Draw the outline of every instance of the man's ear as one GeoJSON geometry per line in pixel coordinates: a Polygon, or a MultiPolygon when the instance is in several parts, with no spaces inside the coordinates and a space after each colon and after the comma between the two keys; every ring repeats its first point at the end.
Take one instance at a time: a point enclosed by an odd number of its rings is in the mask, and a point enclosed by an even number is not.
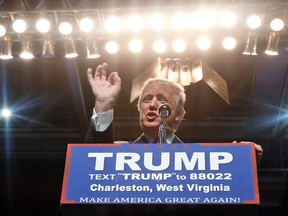
{"type": "Polygon", "coordinates": [[[177,122],[181,122],[183,119],[185,114],[184,110],[179,110],[181,111],[178,111],[176,116],[175,119],[177,122]]]}

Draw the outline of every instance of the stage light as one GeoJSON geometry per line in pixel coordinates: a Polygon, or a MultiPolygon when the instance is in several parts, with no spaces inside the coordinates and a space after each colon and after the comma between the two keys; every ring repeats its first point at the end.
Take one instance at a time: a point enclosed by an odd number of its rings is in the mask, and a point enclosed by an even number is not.
{"type": "Polygon", "coordinates": [[[248,33],[248,34],[246,43],[245,48],[242,54],[245,55],[257,55],[256,48],[257,50],[257,42],[258,38],[256,34],[253,32],[252,32],[248,33]]]}
{"type": "Polygon", "coordinates": [[[20,56],[23,59],[32,59],[34,58],[33,51],[32,52],[33,48],[31,37],[27,36],[26,35],[22,41],[22,44],[20,56]]]}
{"type": "Polygon", "coordinates": [[[163,53],[165,52],[167,48],[167,44],[162,40],[158,40],[153,43],[153,48],[155,52],[159,53],[163,53]]]}
{"type": "Polygon", "coordinates": [[[153,29],[157,31],[161,31],[163,29],[164,25],[165,22],[164,17],[157,13],[155,14],[153,14],[150,18],[150,25],[152,28],[153,29]]]}
{"type": "Polygon", "coordinates": [[[235,39],[236,38],[230,37],[226,37],[223,41],[223,47],[227,50],[231,50],[235,48],[237,43],[235,39]]]}
{"type": "Polygon", "coordinates": [[[143,25],[143,21],[142,20],[139,16],[135,15],[131,16],[128,19],[128,26],[129,30],[133,32],[137,32],[141,30],[139,29],[141,29],[143,25]]]}
{"type": "Polygon", "coordinates": [[[1,116],[5,118],[9,118],[11,115],[12,114],[10,110],[6,108],[3,108],[1,111],[1,116]]]}
{"type": "Polygon", "coordinates": [[[230,12],[226,12],[226,14],[225,12],[222,18],[222,22],[223,26],[227,27],[231,27],[235,26],[235,25],[237,22],[237,18],[235,14],[230,12]]]}
{"type": "Polygon", "coordinates": [[[248,17],[247,22],[248,27],[252,29],[256,29],[260,27],[262,23],[262,22],[260,17],[256,15],[251,15],[253,16],[248,17]]]}
{"type": "Polygon", "coordinates": [[[73,29],[73,27],[71,23],[66,21],[65,21],[61,23],[60,24],[58,27],[59,32],[64,35],[68,35],[72,33],[73,29]]]}
{"type": "Polygon", "coordinates": [[[278,49],[279,35],[275,32],[271,32],[269,36],[268,44],[266,50],[265,49],[265,54],[270,55],[278,55],[278,49]]]}
{"type": "Polygon", "coordinates": [[[114,32],[114,33],[119,31],[120,25],[120,20],[116,17],[113,16],[113,17],[106,18],[108,19],[106,20],[104,25],[106,30],[109,32],[114,32]]]}
{"type": "Polygon", "coordinates": [[[51,28],[51,24],[49,20],[45,18],[43,18],[39,19],[36,23],[36,29],[41,33],[47,33],[51,28]]]}
{"type": "Polygon", "coordinates": [[[46,58],[51,58],[56,56],[55,54],[54,43],[51,35],[50,34],[46,36],[43,43],[42,56],[46,58]]]}
{"type": "Polygon", "coordinates": [[[87,58],[92,59],[92,58],[96,58],[100,57],[100,55],[97,42],[95,41],[97,40],[87,40],[86,42],[86,46],[87,58]]]}
{"type": "Polygon", "coordinates": [[[186,44],[184,40],[180,39],[176,39],[178,40],[174,40],[172,46],[174,51],[178,53],[183,52],[184,52],[186,48],[186,44]]]}
{"type": "Polygon", "coordinates": [[[175,14],[172,18],[172,24],[175,29],[182,30],[188,27],[188,20],[186,15],[182,13],[179,13],[175,14]]]}
{"type": "Polygon", "coordinates": [[[143,47],[143,46],[142,42],[138,39],[136,39],[132,40],[129,44],[129,48],[132,53],[138,53],[142,51],[143,47]]]}
{"type": "Polygon", "coordinates": [[[119,47],[117,43],[113,41],[110,41],[105,44],[105,48],[108,53],[113,54],[117,53],[119,49],[119,47]]]}
{"type": "Polygon", "coordinates": [[[4,36],[0,38],[0,59],[9,59],[13,58],[12,54],[11,53],[12,46],[11,39],[9,36],[4,36]]]}
{"type": "Polygon", "coordinates": [[[272,20],[270,24],[271,29],[274,31],[281,31],[284,27],[284,21],[282,19],[276,18],[272,20]]]}
{"type": "Polygon", "coordinates": [[[64,41],[65,49],[65,54],[66,52],[65,57],[68,58],[74,58],[78,56],[78,54],[76,50],[75,44],[73,38],[70,36],[66,36],[64,41]]]}
{"type": "Polygon", "coordinates": [[[94,27],[94,23],[92,19],[87,17],[84,18],[83,18],[79,21],[79,25],[80,29],[84,32],[90,32],[92,31],[94,27]]]}
{"type": "Polygon", "coordinates": [[[201,29],[205,30],[212,26],[215,19],[215,14],[210,11],[205,10],[201,10],[196,13],[195,14],[193,18],[193,23],[192,27],[201,29]]]}
{"type": "Polygon", "coordinates": [[[0,25],[0,37],[4,36],[6,33],[6,27],[4,25],[0,25]]]}
{"type": "Polygon", "coordinates": [[[23,19],[17,19],[13,22],[12,26],[13,30],[18,33],[22,33],[26,31],[27,29],[27,22],[23,19]]]}
{"type": "Polygon", "coordinates": [[[211,41],[208,37],[204,36],[202,36],[198,39],[197,44],[197,45],[200,50],[208,50],[211,46],[211,41]]]}

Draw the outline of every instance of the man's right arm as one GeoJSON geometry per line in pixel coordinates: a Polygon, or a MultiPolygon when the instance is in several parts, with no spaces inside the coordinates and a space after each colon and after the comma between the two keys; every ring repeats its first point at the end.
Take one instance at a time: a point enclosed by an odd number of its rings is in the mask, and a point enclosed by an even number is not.
{"type": "Polygon", "coordinates": [[[92,143],[113,143],[113,110],[116,102],[120,93],[121,87],[121,80],[117,72],[113,72],[107,77],[107,64],[103,63],[102,65],[98,65],[95,71],[94,76],[91,68],[87,68],[87,77],[93,93],[95,97],[95,105],[93,110],[93,114],[89,126],[85,142],[92,143]]]}
{"type": "Polygon", "coordinates": [[[113,131],[113,110],[112,110],[105,112],[100,113],[96,113],[95,109],[93,109],[93,113],[91,119],[88,130],[85,140],[86,143],[113,143],[113,131]]]}

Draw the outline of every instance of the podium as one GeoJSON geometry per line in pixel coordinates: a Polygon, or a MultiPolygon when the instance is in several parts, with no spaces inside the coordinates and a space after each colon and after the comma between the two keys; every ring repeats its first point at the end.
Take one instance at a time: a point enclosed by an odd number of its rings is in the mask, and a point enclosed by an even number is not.
{"type": "Polygon", "coordinates": [[[60,211],[62,215],[149,215],[173,215],[177,214],[186,215],[209,215],[213,214],[230,215],[257,215],[257,207],[260,203],[255,149],[252,143],[180,143],[177,144],[68,144],[60,206],[60,211]]]}

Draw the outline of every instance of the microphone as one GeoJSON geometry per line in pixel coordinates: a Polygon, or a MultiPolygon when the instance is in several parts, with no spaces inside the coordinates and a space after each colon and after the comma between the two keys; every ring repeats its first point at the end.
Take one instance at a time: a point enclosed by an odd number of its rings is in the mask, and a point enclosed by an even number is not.
{"type": "Polygon", "coordinates": [[[167,105],[162,105],[159,109],[158,113],[159,111],[159,116],[163,119],[164,119],[170,116],[171,112],[171,107],[167,105]]]}

